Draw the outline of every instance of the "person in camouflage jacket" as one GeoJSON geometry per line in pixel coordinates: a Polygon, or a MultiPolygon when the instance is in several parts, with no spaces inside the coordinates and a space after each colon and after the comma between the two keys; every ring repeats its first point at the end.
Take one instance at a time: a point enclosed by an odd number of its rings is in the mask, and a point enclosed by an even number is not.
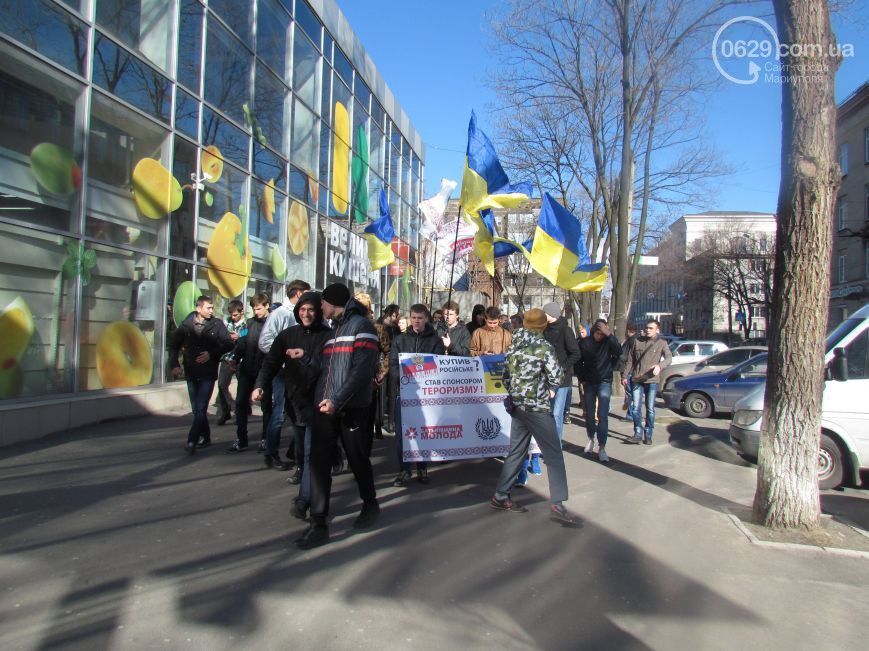
{"type": "Polygon", "coordinates": [[[573,524],[573,519],[561,503],[569,497],[562,449],[551,408],[551,401],[560,385],[563,371],[558,362],[554,348],[541,334],[547,325],[546,315],[542,310],[534,308],[525,313],[524,328],[517,330],[506,353],[505,383],[513,405],[509,452],[502,469],[490,506],[494,509],[517,513],[527,512],[526,508],[515,504],[510,497],[510,492],[524,466],[533,434],[546,459],[550,493],[550,519],[565,525],[573,524]]]}

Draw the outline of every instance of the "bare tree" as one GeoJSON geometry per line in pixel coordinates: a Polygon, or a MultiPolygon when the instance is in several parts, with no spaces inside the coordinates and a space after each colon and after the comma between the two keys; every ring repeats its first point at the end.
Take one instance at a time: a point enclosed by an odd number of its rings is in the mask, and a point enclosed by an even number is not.
{"type": "Polygon", "coordinates": [[[782,170],[777,211],[778,223],[770,336],[770,351],[753,518],[755,522],[774,528],[817,528],[820,514],[817,477],[824,364],[824,344],[830,288],[831,224],[836,192],[842,176],[834,153],[836,116],[833,79],[840,60],[835,54],[827,0],[774,0],[779,39],[782,44],[792,44],[781,61],[797,72],[800,65],[818,71],[808,75],[793,72],[782,83],[782,170]],[[801,47],[810,44],[821,51],[801,47]]]}

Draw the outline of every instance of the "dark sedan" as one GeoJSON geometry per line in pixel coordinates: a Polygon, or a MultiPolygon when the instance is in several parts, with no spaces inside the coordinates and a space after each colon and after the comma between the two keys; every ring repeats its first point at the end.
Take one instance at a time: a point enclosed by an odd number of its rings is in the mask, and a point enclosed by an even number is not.
{"type": "Polygon", "coordinates": [[[689,417],[706,418],[717,412],[731,413],[737,401],[749,393],[766,379],[767,367],[767,354],[762,354],[719,373],[704,373],[679,380],[671,384],[669,388],[663,392],[663,398],[667,407],[674,410],[680,409],[689,417]]]}

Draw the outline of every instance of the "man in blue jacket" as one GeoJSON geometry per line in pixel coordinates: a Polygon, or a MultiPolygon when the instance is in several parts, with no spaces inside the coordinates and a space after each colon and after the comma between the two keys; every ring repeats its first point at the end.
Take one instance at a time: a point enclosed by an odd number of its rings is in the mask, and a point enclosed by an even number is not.
{"type": "Polygon", "coordinates": [[[322,293],[322,317],[333,321],[332,335],[323,346],[320,372],[315,392],[315,405],[310,455],[311,495],[310,513],[312,524],[295,543],[301,549],[308,549],[327,543],[329,539],[328,517],[332,478],[331,468],[339,436],[358,486],[363,505],[353,527],[364,528],[373,524],[379,515],[380,508],[377,502],[372,469],[368,454],[367,434],[364,427],[372,397],[373,383],[379,360],[379,338],[366,308],[351,298],[349,289],[340,282],[326,287],[322,293]]]}

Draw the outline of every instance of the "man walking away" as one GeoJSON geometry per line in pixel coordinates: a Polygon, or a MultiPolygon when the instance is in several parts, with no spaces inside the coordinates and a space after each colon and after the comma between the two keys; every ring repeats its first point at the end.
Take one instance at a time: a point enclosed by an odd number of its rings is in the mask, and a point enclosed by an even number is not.
{"type": "Polygon", "coordinates": [[[622,407],[622,411],[626,412],[624,420],[633,421],[633,402],[632,398],[633,384],[631,378],[626,372],[626,364],[627,360],[626,355],[628,347],[628,343],[636,337],[638,328],[634,325],[628,325],[626,328],[626,339],[622,343],[622,355],[616,369],[621,375],[623,379],[627,377],[627,384],[625,385],[625,395],[622,407]]]}
{"type": "MultiPolygon", "coordinates": [[[[426,306],[421,304],[415,304],[410,307],[410,326],[406,332],[401,334],[393,340],[390,352],[390,376],[398,384],[400,374],[399,353],[425,353],[437,355],[445,355],[445,347],[428,320],[428,310],[426,306]]],[[[395,438],[397,456],[400,470],[393,482],[393,486],[400,487],[405,485],[411,476],[411,463],[403,461],[403,433],[401,423],[400,396],[397,396],[394,406],[395,421],[396,425],[395,438]]],[[[422,460],[416,464],[418,480],[422,483],[429,483],[429,478],[427,470],[428,464],[422,460]]]]}
{"type": "MultiPolygon", "coordinates": [[[[658,336],[660,323],[653,319],[646,323],[644,334],[633,339],[627,344],[626,367],[627,376],[631,378],[633,385],[632,398],[633,408],[634,436],[627,441],[634,444],[643,443],[651,445],[653,441],[655,410],[655,402],[658,386],[658,377],[661,371],[671,363],[671,354],[666,341],[658,336]],[[645,399],[645,426],[643,428],[641,403],[645,399]]],[[[626,387],[628,380],[624,378],[622,382],[626,387]]]]}
{"type": "MultiPolygon", "coordinates": [[[[265,293],[260,293],[251,298],[250,304],[253,310],[254,316],[247,320],[247,334],[238,340],[232,353],[237,367],[238,384],[236,399],[236,441],[225,451],[229,453],[238,453],[246,450],[249,444],[247,427],[251,393],[262,364],[264,357],[258,346],[259,338],[268,314],[269,298],[265,293]]],[[[263,437],[265,437],[268,423],[263,419],[263,437]]]]}
{"type": "Polygon", "coordinates": [[[466,326],[459,318],[459,305],[453,301],[449,301],[443,305],[443,309],[446,328],[446,332],[441,338],[446,350],[446,355],[461,356],[470,356],[470,349],[471,335],[466,326]]]}
{"type": "Polygon", "coordinates": [[[196,448],[203,448],[209,446],[211,442],[210,429],[207,418],[207,408],[217,379],[220,356],[232,349],[233,343],[222,320],[213,316],[213,302],[211,298],[203,295],[197,299],[195,311],[186,318],[174,333],[169,352],[169,357],[172,375],[177,377],[182,371],[178,361],[180,350],[184,350],[184,369],[193,416],[193,421],[185,448],[188,454],[193,454],[196,448]]]}
{"type": "Polygon", "coordinates": [[[526,508],[515,504],[510,497],[511,490],[525,462],[532,434],[540,446],[547,461],[550,496],[550,519],[563,524],[573,524],[573,519],[561,503],[569,497],[563,455],[550,404],[562,380],[563,370],[558,362],[553,346],[541,335],[547,324],[546,314],[536,307],[525,313],[523,328],[516,331],[506,357],[504,380],[513,406],[509,453],[503,465],[494,495],[490,501],[490,506],[497,510],[519,513],[527,512],[526,508]]]}
{"type": "Polygon", "coordinates": [[[580,359],[580,354],[575,336],[566,322],[561,316],[562,307],[553,301],[543,307],[548,324],[544,332],[544,337],[552,344],[563,372],[561,382],[552,405],[552,410],[555,420],[559,441],[563,441],[564,412],[569,403],[572,391],[572,378],[574,366],[580,359]]]}
{"type": "Polygon", "coordinates": [[[612,387],[613,366],[618,363],[622,351],[617,339],[611,335],[607,324],[599,321],[594,324],[591,331],[591,336],[581,339],[579,343],[581,358],[578,364],[579,377],[582,384],[585,408],[586,431],[589,439],[585,449],[585,454],[593,454],[595,445],[595,436],[597,437],[599,460],[605,464],[609,459],[605,450],[608,434],[608,419],[612,387]]]}
{"type": "Polygon", "coordinates": [[[366,309],[350,297],[350,290],[344,284],[336,283],[325,288],[322,294],[323,318],[333,320],[332,336],[323,347],[321,369],[315,392],[315,407],[310,458],[311,480],[311,526],[295,543],[300,549],[308,549],[327,543],[329,539],[328,517],[331,487],[331,465],[340,437],[350,466],[356,480],[363,505],[353,527],[364,528],[373,524],[379,515],[380,509],[376,497],[372,468],[368,457],[364,427],[367,409],[371,401],[373,382],[377,368],[379,352],[378,337],[366,309]]]}

